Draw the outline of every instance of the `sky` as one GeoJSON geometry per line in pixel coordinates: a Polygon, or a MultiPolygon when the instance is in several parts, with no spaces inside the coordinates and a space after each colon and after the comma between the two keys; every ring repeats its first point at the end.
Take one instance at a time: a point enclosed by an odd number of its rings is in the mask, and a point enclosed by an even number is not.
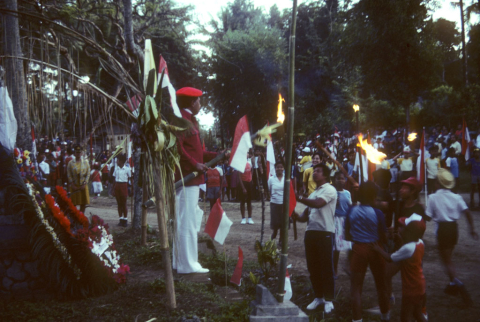
{"type": "MultiPolygon", "coordinates": [[[[175,0],[180,5],[191,5],[195,7],[194,13],[199,22],[206,23],[211,20],[212,17],[218,19],[217,15],[223,5],[224,8],[231,1],[223,0],[202,0],[201,2],[197,0],[175,0]]],[[[437,0],[439,7],[433,13],[433,17],[435,20],[439,18],[444,18],[451,21],[455,21],[458,29],[460,29],[460,10],[457,8],[453,8],[450,3],[453,0],[437,0]]],[[[267,13],[270,7],[276,3],[281,12],[284,9],[293,7],[293,0],[252,0],[256,7],[263,7],[267,13]]],[[[199,122],[203,127],[208,128],[213,126],[215,119],[212,113],[207,113],[203,112],[198,116],[199,122]]],[[[297,6],[307,1],[304,0],[297,0],[297,6]]],[[[476,16],[474,20],[478,21],[480,17],[476,16]]],[[[198,39],[206,40],[207,39],[199,37],[198,39]]]]}

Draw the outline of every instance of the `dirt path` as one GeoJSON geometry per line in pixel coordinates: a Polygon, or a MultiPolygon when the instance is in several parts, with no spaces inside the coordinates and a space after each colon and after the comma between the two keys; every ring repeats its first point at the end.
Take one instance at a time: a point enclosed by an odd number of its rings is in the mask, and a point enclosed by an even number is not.
{"type": "MultiPolygon", "coordinates": [[[[460,298],[444,295],[443,290],[449,280],[441,264],[436,246],[436,239],[435,234],[436,224],[432,222],[428,223],[424,239],[426,250],[424,258],[424,272],[427,284],[427,307],[430,321],[456,321],[461,322],[480,321],[480,256],[479,242],[472,239],[468,233],[468,226],[465,218],[461,218],[458,223],[460,235],[457,247],[455,248],[453,260],[456,265],[458,277],[464,282],[472,297],[475,306],[465,309],[460,298]]],[[[245,259],[255,261],[254,241],[260,239],[261,229],[261,202],[252,203],[254,225],[240,225],[241,218],[238,203],[224,202],[222,205],[227,215],[234,223],[226,240],[225,247],[228,256],[235,259],[238,254],[238,246],[242,247],[245,259]]],[[[289,231],[289,256],[288,262],[293,265],[289,272],[298,276],[304,275],[308,276],[305,260],[303,238],[306,224],[297,224],[298,234],[298,239],[293,241],[293,229],[289,231]]],[[[91,207],[87,208],[86,214],[94,213],[98,215],[109,223],[115,230],[124,228],[117,227],[118,219],[115,199],[101,197],[92,200],[91,207]]],[[[346,264],[346,255],[342,253],[339,266],[339,277],[336,283],[336,290],[340,297],[348,298],[350,289],[348,276],[343,272],[343,268],[346,264]]],[[[377,305],[375,288],[371,274],[367,273],[364,285],[363,296],[363,307],[367,308],[377,305]]],[[[400,307],[401,285],[400,273],[393,280],[393,289],[398,302],[392,308],[392,321],[398,321],[400,307]]],[[[269,203],[267,201],[265,212],[265,231],[264,240],[269,240],[271,232],[269,227],[270,215],[269,203]]],[[[153,211],[149,211],[148,223],[153,229],[157,227],[156,216],[153,211]]],[[[480,214],[477,210],[473,213],[477,226],[477,232],[480,232],[480,214]]],[[[208,213],[209,209],[208,204],[200,203],[199,206],[208,213]]],[[[216,243],[217,250],[222,251],[224,247],[216,243]]],[[[297,211],[303,210],[303,205],[298,205],[297,211]]],[[[364,321],[368,321],[368,315],[364,314],[364,321]]],[[[462,197],[467,198],[466,194],[462,197]]]]}

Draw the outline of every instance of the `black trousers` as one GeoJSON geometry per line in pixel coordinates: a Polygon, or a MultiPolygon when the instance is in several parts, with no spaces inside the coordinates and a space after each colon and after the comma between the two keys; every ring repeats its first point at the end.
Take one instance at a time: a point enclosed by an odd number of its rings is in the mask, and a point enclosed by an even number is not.
{"type": "Polygon", "coordinates": [[[334,298],[334,292],[335,286],[334,279],[333,256],[333,249],[335,234],[330,232],[320,231],[306,231],[304,240],[307,265],[308,270],[310,274],[310,278],[315,295],[316,298],[325,298],[326,301],[332,301],[334,298]]]}

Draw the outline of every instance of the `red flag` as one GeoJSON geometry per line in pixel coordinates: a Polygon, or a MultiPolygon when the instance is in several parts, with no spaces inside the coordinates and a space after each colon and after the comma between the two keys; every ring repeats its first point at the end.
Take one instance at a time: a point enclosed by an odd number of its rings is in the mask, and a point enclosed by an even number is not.
{"type": "Polygon", "coordinates": [[[239,252],[237,264],[235,268],[234,272],[231,278],[230,282],[239,286],[241,285],[241,281],[243,264],[243,252],[240,246],[238,248],[238,252],[239,252]]]}
{"type": "Polygon", "coordinates": [[[204,232],[208,234],[212,238],[219,243],[223,244],[226,238],[233,223],[226,215],[221,205],[220,199],[217,200],[211,211],[206,224],[204,232]]]}
{"type": "Polygon", "coordinates": [[[470,152],[471,141],[469,131],[465,120],[463,118],[462,137],[462,155],[466,156],[465,157],[465,159],[467,162],[470,158],[470,152]]]}
{"type": "Polygon", "coordinates": [[[423,129],[422,138],[421,138],[419,154],[420,152],[420,154],[417,160],[418,160],[417,167],[417,180],[423,185],[425,182],[425,133],[425,129],[423,129]]]}
{"type": "Polygon", "coordinates": [[[292,181],[290,181],[290,195],[289,200],[290,198],[289,207],[289,216],[291,217],[292,214],[295,209],[297,201],[296,203],[296,201],[295,192],[292,181]]]}
{"type": "Polygon", "coordinates": [[[203,141],[203,151],[206,151],[206,148],[204,138],[203,141]]]}
{"type": "Polygon", "coordinates": [[[247,154],[248,150],[252,147],[251,139],[249,130],[247,117],[246,115],[241,118],[237,124],[235,132],[234,138],[230,160],[230,166],[238,171],[244,173],[247,161],[247,154]]]}

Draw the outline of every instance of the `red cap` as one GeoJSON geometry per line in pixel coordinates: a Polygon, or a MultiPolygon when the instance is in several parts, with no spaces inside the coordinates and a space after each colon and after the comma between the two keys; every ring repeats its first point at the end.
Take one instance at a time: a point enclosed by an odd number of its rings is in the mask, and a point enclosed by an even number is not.
{"type": "Polygon", "coordinates": [[[177,89],[176,95],[179,96],[195,97],[199,97],[203,95],[203,93],[202,91],[192,87],[184,87],[178,90],[177,89]]]}
{"type": "Polygon", "coordinates": [[[406,184],[412,186],[417,191],[415,192],[420,192],[422,189],[422,185],[415,177],[411,177],[409,178],[400,182],[403,184],[406,184]]]}

